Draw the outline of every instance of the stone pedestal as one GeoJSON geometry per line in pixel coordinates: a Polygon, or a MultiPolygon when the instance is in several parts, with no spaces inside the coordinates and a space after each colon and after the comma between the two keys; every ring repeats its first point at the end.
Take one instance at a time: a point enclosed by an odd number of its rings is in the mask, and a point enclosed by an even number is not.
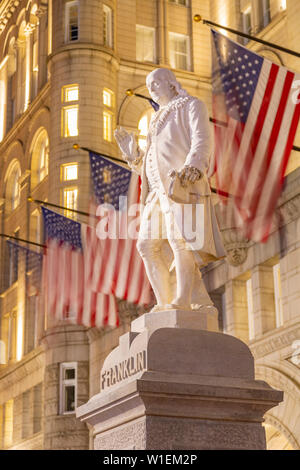
{"type": "Polygon", "coordinates": [[[201,315],[197,312],[174,311],[144,314],[132,322],[130,332],[120,337],[119,346],[111,352],[105,361],[101,373],[101,392],[77,409],[77,417],[93,427],[95,449],[123,450],[127,449],[176,450],[229,449],[265,449],[265,433],[262,424],[264,413],[282,401],[283,393],[273,389],[264,382],[254,380],[254,360],[248,347],[241,341],[231,336],[201,329],[201,315]]]}

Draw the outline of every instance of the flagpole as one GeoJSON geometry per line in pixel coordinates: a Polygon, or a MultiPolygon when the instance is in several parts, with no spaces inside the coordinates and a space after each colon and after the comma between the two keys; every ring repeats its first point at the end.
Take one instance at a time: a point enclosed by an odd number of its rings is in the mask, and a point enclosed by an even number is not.
{"type": "Polygon", "coordinates": [[[221,25],[209,20],[203,19],[200,14],[196,14],[193,18],[195,22],[199,22],[198,23],[202,21],[203,24],[214,26],[222,29],[232,33],[254,41],[267,46],[271,47],[299,58],[300,57],[300,53],[290,49],[284,47],[264,40],[247,34],[237,30],[221,25]]]}
{"type": "Polygon", "coordinates": [[[123,164],[128,165],[126,161],[118,158],[114,157],[98,152],[95,151],[86,147],[84,147],[78,146],[80,145],[76,143],[72,145],[75,150],[79,150],[79,149],[99,155],[100,155],[106,158],[123,164]]]}
{"type": "Polygon", "coordinates": [[[52,203],[34,199],[30,196],[26,199],[30,202],[37,203],[35,204],[43,205],[56,208],[59,209],[63,209],[61,210],[73,212],[84,216],[97,218],[97,216],[86,212],[77,210],[62,206],[52,203]]]}
{"type": "Polygon", "coordinates": [[[40,244],[36,242],[34,242],[27,240],[19,238],[5,234],[0,233],[0,237],[8,238],[11,239],[33,245],[43,248],[46,248],[46,246],[42,244],[40,244]]]}

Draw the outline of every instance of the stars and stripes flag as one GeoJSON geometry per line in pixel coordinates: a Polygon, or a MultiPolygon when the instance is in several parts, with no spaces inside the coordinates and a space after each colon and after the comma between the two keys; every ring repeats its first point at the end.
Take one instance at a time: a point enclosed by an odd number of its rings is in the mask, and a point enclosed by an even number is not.
{"type": "Polygon", "coordinates": [[[20,245],[20,243],[11,240],[7,240],[7,244],[9,248],[9,256],[11,261],[12,279],[17,279],[18,275],[18,268],[20,260],[20,257],[22,257],[24,261],[24,265],[26,276],[26,292],[28,297],[35,296],[39,295],[41,288],[42,264],[43,256],[40,252],[34,251],[25,246],[20,245]]]}
{"type": "Polygon", "coordinates": [[[285,172],[299,122],[300,112],[299,100],[295,99],[295,82],[300,79],[300,75],[293,72],[264,58],[213,30],[212,32],[213,117],[224,125],[215,125],[215,174],[217,187],[220,192],[227,192],[232,195],[235,218],[247,238],[259,242],[265,242],[269,236],[276,204],[282,188],[285,172]]]}
{"type": "Polygon", "coordinates": [[[90,240],[93,236],[94,228],[63,216],[43,207],[42,210],[47,248],[44,255],[43,282],[47,312],[53,315],[58,320],[67,320],[90,327],[117,326],[119,322],[116,301],[114,295],[106,295],[92,290],[88,281],[88,274],[90,270],[90,265],[93,261],[90,240]]]}
{"type": "Polygon", "coordinates": [[[127,168],[112,161],[97,153],[90,152],[90,165],[95,198],[97,203],[104,211],[100,216],[97,228],[97,235],[91,245],[94,262],[90,275],[91,287],[95,291],[114,295],[119,298],[135,304],[144,305],[149,303],[151,298],[151,287],[146,274],[143,262],[136,248],[139,215],[140,177],[127,168]],[[130,232],[130,226],[135,228],[134,233],[130,232]],[[105,215],[105,203],[109,204],[105,215]]]}

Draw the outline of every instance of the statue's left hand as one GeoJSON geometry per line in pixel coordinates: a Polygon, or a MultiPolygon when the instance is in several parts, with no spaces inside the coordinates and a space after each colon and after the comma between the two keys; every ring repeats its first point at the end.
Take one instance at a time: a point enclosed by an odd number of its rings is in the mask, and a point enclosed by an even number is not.
{"type": "Polygon", "coordinates": [[[202,172],[197,168],[192,166],[185,166],[178,174],[182,187],[186,187],[188,183],[194,183],[198,180],[203,176],[202,172]]]}

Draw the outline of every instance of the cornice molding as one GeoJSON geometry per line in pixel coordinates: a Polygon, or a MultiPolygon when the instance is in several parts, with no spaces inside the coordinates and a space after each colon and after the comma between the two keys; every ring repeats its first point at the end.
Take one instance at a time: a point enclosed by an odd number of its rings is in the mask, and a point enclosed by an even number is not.
{"type": "Polygon", "coordinates": [[[0,8],[0,34],[1,34],[12,15],[19,5],[20,4],[20,0],[4,0],[1,5],[0,8]]]}

